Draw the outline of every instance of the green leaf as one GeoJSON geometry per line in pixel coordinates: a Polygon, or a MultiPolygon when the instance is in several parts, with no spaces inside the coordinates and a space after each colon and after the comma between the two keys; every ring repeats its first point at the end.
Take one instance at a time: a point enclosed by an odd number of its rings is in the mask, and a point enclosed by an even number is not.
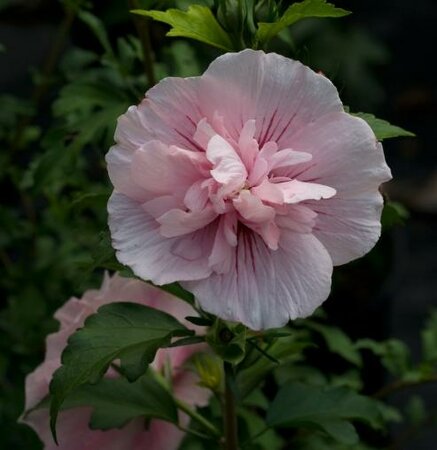
{"type": "Polygon", "coordinates": [[[92,406],[92,412],[90,420],[90,428],[104,430],[123,427],[131,420],[140,416],[144,418],[155,418],[174,423],[178,421],[177,409],[174,399],[170,394],[154,377],[150,371],[132,383],[123,378],[105,378],[94,384],[81,385],[66,401],[62,409],[66,409],[84,406],[92,406]]]}
{"type": "Polygon", "coordinates": [[[409,217],[409,213],[407,209],[399,202],[387,201],[384,205],[381,220],[382,226],[384,230],[390,229],[397,225],[403,225],[409,217]]]}
{"type": "Polygon", "coordinates": [[[101,20],[94,15],[86,11],[82,10],[78,12],[78,17],[89,27],[96,37],[104,49],[107,54],[113,54],[113,51],[106,30],[105,26],[101,20]]]}
{"type": "MultiPolygon", "coordinates": [[[[257,357],[254,361],[250,360],[248,365],[238,372],[236,382],[237,380],[238,392],[242,400],[256,388],[257,388],[270,372],[280,365],[267,358],[263,355],[258,353],[256,349],[252,349],[252,353],[257,357]]],[[[281,366],[288,362],[295,361],[301,357],[301,351],[310,344],[305,340],[302,340],[302,335],[297,332],[294,335],[278,339],[270,345],[262,348],[272,357],[279,361],[281,366]]]]}
{"type": "Polygon", "coordinates": [[[422,342],[422,346],[423,360],[429,363],[437,364],[437,310],[434,310],[430,317],[427,321],[424,329],[421,334],[422,342]]]}
{"type": "Polygon", "coordinates": [[[417,395],[415,395],[408,399],[408,401],[405,410],[406,415],[410,423],[415,426],[419,426],[425,423],[427,417],[427,413],[425,404],[423,398],[417,395]]]}
{"type": "Polygon", "coordinates": [[[328,436],[317,433],[308,435],[298,436],[293,441],[296,449],[301,450],[380,450],[381,447],[371,447],[366,444],[362,442],[356,444],[350,445],[345,445],[337,442],[328,436]]]}
{"type": "Polygon", "coordinates": [[[186,12],[176,9],[170,9],[164,12],[158,11],[134,10],[133,13],[152,18],[155,20],[171,25],[171,29],[166,36],[179,37],[185,37],[200,41],[226,51],[231,51],[233,47],[230,37],[223,29],[217,21],[208,7],[199,5],[191,5],[186,12]]]}
{"type": "Polygon", "coordinates": [[[386,121],[378,118],[371,114],[358,112],[359,113],[351,113],[351,114],[364,120],[365,120],[372,129],[376,136],[379,141],[386,139],[398,137],[414,137],[415,134],[400,127],[393,125],[386,121]]]}
{"type": "Polygon", "coordinates": [[[113,303],[100,307],[97,313],[88,317],[83,328],[79,330],[69,338],[68,344],[62,355],[62,365],[54,374],[50,387],[51,398],[51,426],[53,434],[56,438],[55,430],[57,414],[65,399],[80,386],[87,383],[94,383],[104,375],[112,361],[119,359],[121,372],[131,381],[135,380],[145,372],[149,363],[153,361],[156,352],[159,348],[170,344],[172,336],[185,336],[193,334],[173,317],[161,311],[142,305],[131,303],[113,303]]]}
{"type": "Polygon", "coordinates": [[[130,278],[135,276],[130,268],[119,263],[115,256],[115,252],[111,244],[111,237],[108,230],[104,230],[99,233],[94,246],[91,252],[91,261],[83,265],[84,270],[91,272],[99,268],[120,272],[125,276],[130,278]]]}
{"type": "Polygon", "coordinates": [[[274,427],[299,427],[314,429],[324,432],[334,439],[342,443],[351,445],[358,442],[358,436],[350,420],[356,420],[367,424],[374,428],[381,428],[384,423],[378,402],[360,395],[353,391],[346,388],[328,388],[306,385],[299,383],[290,383],[281,388],[270,406],[267,416],[267,425],[274,427]]]}
{"type": "Polygon", "coordinates": [[[284,448],[285,441],[272,429],[267,430],[260,435],[260,431],[266,429],[266,425],[263,419],[259,418],[261,417],[249,408],[244,408],[240,407],[238,411],[238,415],[241,420],[239,424],[240,432],[239,431],[240,438],[243,443],[242,448],[245,450],[280,450],[284,448]]]}
{"type": "Polygon", "coordinates": [[[325,17],[336,18],[345,16],[350,14],[352,12],[339,8],[337,8],[324,0],[306,0],[302,2],[292,4],[279,19],[279,20],[273,23],[258,23],[259,28],[256,34],[256,38],[261,45],[265,44],[285,28],[305,18],[321,18],[325,17]]]}
{"type": "Polygon", "coordinates": [[[310,321],[306,321],[305,324],[308,328],[315,331],[321,335],[325,341],[327,346],[330,351],[339,355],[351,363],[359,367],[362,367],[362,358],[351,339],[341,330],[339,328],[325,325],[310,321]]]}
{"type": "Polygon", "coordinates": [[[401,377],[406,376],[412,369],[411,357],[409,349],[402,341],[395,339],[391,339],[380,342],[369,339],[363,339],[356,342],[356,349],[366,349],[372,351],[375,355],[380,357],[382,365],[392,374],[401,377]]]}

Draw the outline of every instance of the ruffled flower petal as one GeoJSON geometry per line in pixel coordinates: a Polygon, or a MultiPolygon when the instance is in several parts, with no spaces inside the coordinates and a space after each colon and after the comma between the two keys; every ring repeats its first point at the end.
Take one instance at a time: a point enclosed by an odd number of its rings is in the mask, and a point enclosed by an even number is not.
{"type": "Polygon", "coordinates": [[[232,270],[225,274],[214,274],[201,281],[183,283],[184,287],[192,291],[205,310],[227,320],[240,322],[255,330],[265,329],[285,325],[288,320],[310,315],[328,296],[330,291],[332,270],[332,262],[328,253],[321,243],[311,234],[283,233],[278,250],[272,252],[260,237],[249,231],[240,234],[234,253],[232,270]]]}
{"type": "Polygon", "coordinates": [[[117,252],[117,257],[121,263],[130,266],[135,273],[143,279],[152,280],[158,284],[165,284],[181,280],[200,279],[207,277],[212,273],[208,265],[208,258],[211,251],[215,229],[214,223],[200,231],[179,237],[167,238],[163,237],[160,232],[160,224],[137,203],[122,194],[114,193],[111,197],[108,204],[109,222],[112,238],[112,243],[117,252]]]}
{"type": "Polygon", "coordinates": [[[261,146],[268,141],[275,141],[280,148],[288,148],[287,143],[292,135],[307,124],[328,113],[343,110],[336,88],[332,84],[325,76],[317,74],[300,63],[276,54],[257,51],[247,49],[238,53],[229,53],[219,57],[212,63],[200,79],[199,85],[202,113],[207,117],[211,117],[216,111],[223,116],[225,125],[234,139],[238,140],[239,134],[247,120],[255,119],[257,127],[255,138],[261,146]]]}

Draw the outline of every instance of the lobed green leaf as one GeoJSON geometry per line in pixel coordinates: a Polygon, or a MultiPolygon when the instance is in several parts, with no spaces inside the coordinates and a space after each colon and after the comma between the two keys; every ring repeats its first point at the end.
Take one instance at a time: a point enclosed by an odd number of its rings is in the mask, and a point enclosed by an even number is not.
{"type": "Polygon", "coordinates": [[[352,12],[339,8],[338,8],[324,0],[305,0],[302,2],[292,4],[276,22],[272,23],[266,23],[262,22],[258,24],[259,27],[256,34],[257,41],[262,45],[266,44],[269,41],[285,28],[303,19],[310,18],[324,18],[322,17],[335,18],[342,17],[350,14],[352,12]]]}
{"type": "Polygon", "coordinates": [[[200,5],[190,5],[187,11],[182,11],[178,9],[169,9],[166,11],[160,11],[132,10],[133,13],[151,18],[158,21],[168,24],[172,27],[166,36],[179,37],[184,37],[196,40],[227,51],[233,51],[233,46],[230,37],[218,22],[208,7],[200,5]]]}

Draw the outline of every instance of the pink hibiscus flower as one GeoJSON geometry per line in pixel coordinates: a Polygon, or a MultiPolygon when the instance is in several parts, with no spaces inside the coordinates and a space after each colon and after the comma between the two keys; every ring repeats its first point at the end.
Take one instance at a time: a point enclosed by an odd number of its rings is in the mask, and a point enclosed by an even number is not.
{"type": "Polygon", "coordinates": [[[272,53],[245,50],[239,53],[225,54],[214,61],[202,76],[191,78],[167,78],[151,89],[138,107],[133,106],[119,119],[115,137],[117,144],[107,154],[108,172],[115,188],[108,205],[110,229],[118,260],[132,268],[137,275],[158,284],[180,281],[184,287],[193,292],[202,308],[224,319],[241,322],[254,329],[283,326],[289,319],[310,315],[329,295],[333,265],[343,264],[363,255],[373,247],[380,235],[380,218],[383,200],[378,187],[391,178],[382,149],[370,127],[362,120],[345,113],[336,89],[330,81],[300,63],[272,53]]]}
{"type": "MultiPolygon", "coordinates": [[[[104,304],[125,300],[155,307],[174,316],[180,321],[188,325],[184,318],[189,315],[196,315],[195,311],[187,304],[160,290],[138,280],[125,278],[115,275],[112,278],[106,275],[101,289],[87,291],[81,299],[72,298],[54,314],[60,323],[60,330],[48,336],[46,356],[44,362],[26,378],[26,410],[32,409],[48,395],[48,389],[53,373],[60,365],[60,356],[66,345],[69,336],[78,328],[82,327],[86,318],[104,304]]],[[[92,409],[85,407],[63,410],[58,417],[58,427],[59,447],[53,440],[49,426],[49,414],[47,409],[35,410],[24,415],[21,421],[34,429],[45,445],[45,450],[93,450],[97,449],[114,450],[174,450],[178,448],[185,434],[173,424],[157,420],[152,420],[148,429],[145,429],[144,420],[139,418],[132,421],[123,428],[106,431],[90,430],[88,426],[92,409]]],[[[197,377],[193,372],[183,369],[182,365],[193,353],[205,349],[202,344],[159,350],[152,365],[155,370],[161,370],[168,361],[173,369],[173,387],[175,396],[190,405],[204,406],[208,403],[209,391],[199,386],[197,377]]],[[[184,426],[188,426],[189,418],[184,414],[180,414],[180,423],[184,426]]]]}

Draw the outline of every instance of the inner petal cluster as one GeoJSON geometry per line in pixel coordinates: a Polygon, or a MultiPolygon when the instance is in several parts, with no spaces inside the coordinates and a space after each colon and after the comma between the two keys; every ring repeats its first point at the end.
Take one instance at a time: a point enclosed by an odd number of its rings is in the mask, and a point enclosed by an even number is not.
{"type": "Polygon", "coordinates": [[[133,177],[147,190],[161,195],[144,204],[143,208],[154,217],[160,225],[159,231],[163,237],[169,238],[183,235],[197,231],[216,221],[218,227],[216,240],[209,263],[216,272],[225,272],[229,265],[229,251],[238,244],[238,232],[243,227],[257,233],[271,250],[278,250],[282,228],[291,229],[297,232],[308,233],[312,230],[316,214],[303,203],[308,200],[318,200],[332,198],[337,192],[330,186],[297,180],[300,172],[311,163],[312,154],[296,151],[291,148],[278,148],[277,142],[267,141],[260,146],[256,138],[256,120],[247,120],[241,130],[237,141],[222,126],[220,119],[217,115],[211,123],[205,118],[199,121],[193,139],[199,150],[195,151],[173,146],[168,147],[155,140],[137,151],[133,166],[133,177]],[[159,166],[151,164],[152,159],[160,158],[159,166]],[[159,167],[160,173],[150,173],[153,167],[159,167]],[[174,180],[168,180],[168,173],[173,173],[174,180]]]}

